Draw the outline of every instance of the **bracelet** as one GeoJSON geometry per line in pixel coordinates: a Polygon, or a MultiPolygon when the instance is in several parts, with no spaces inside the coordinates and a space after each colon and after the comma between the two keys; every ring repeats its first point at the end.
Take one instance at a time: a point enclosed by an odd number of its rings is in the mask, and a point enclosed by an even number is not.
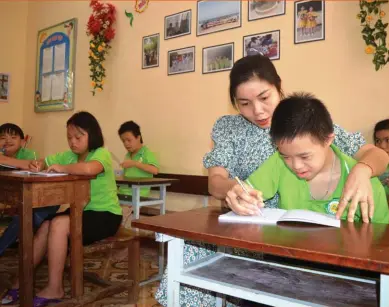
{"type": "Polygon", "coordinates": [[[371,169],[372,173],[372,176],[374,174],[374,170],[373,170],[372,166],[371,166],[367,163],[363,161],[359,161],[356,163],[359,163],[367,166],[371,169]]]}

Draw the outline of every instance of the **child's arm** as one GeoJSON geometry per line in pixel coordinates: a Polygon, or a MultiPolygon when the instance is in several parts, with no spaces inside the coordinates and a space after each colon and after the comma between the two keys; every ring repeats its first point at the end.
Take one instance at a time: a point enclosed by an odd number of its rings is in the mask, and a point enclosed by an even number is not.
{"type": "Polygon", "coordinates": [[[66,173],[76,175],[86,175],[95,176],[103,172],[104,168],[100,161],[90,161],[88,162],[80,162],[66,165],[54,164],[48,167],[47,170],[48,172],[53,171],[51,172],[66,173]]]}
{"type": "Polygon", "coordinates": [[[29,169],[30,160],[22,160],[11,157],[0,155],[0,163],[2,164],[11,166],[22,169],[27,170],[29,169]]]}
{"type": "Polygon", "coordinates": [[[120,165],[124,168],[128,168],[135,167],[140,169],[146,172],[150,173],[154,175],[157,175],[159,171],[158,167],[157,167],[154,165],[143,163],[138,161],[130,160],[126,160],[120,165]]]}

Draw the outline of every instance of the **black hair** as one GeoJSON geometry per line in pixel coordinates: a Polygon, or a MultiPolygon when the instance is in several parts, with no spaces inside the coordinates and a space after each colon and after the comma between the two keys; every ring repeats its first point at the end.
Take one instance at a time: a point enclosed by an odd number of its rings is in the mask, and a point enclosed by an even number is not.
{"type": "Polygon", "coordinates": [[[278,74],[276,68],[268,57],[258,54],[244,57],[235,62],[230,73],[230,85],[229,89],[230,101],[235,108],[235,100],[236,90],[239,85],[243,83],[247,82],[256,77],[267,82],[271,85],[275,86],[282,98],[283,95],[281,87],[281,79],[278,74]]]}
{"type": "Polygon", "coordinates": [[[5,134],[16,135],[20,137],[22,139],[24,139],[24,133],[23,131],[18,125],[10,123],[6,123],[0,126],[0,134],[5,134]]]}
{"type": "Polygon", "coordinates": [[[72,115],[67,122],[67,126],[73,125],[74,126],[80,128],[84,130],[88,133],[88,151],[92,151],[104,146],[104,140],[101,128],[96,118],[90,113],[85,111],[81,111],[72,115]]]}
{"type": "Polygon", "coordinates": [[[119,136],[126,132],[130,132],[136,137],[140,136],[141,145],[142,143],[143,145],[143,140],[140,129],[140,126],[133,121],[127,121],[121,125],[118,131],[119,136]]]}
{"type": "Polygon", "coordinates": [[[383,120],[377,123],[376,124],[374,128],[374,132],[373,137],[375,142],[376,136],[376,132],[380,131],[381,130],[389,130],[389,119],[384,119],[386,120],[383,120]]]}
{"type": "Polygon", "coordinates": [[[313,95],[308,93],[295,93],[290,96],[282,100],[276,108],[273,114],[270,132],[273,142],[276,143],[283,141],[291,141],[299,136],[310,135],[322,143],[326,142],[330,134],[334,133],[333,122],[331,116],[323,103],[313,95]]]}

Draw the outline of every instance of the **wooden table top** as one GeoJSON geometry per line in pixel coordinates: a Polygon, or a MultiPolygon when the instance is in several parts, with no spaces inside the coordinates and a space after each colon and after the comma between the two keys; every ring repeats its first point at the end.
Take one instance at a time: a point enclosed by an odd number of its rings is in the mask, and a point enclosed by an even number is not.
{"type": "Polygon", "coordinates": [[[170,184],[178,181],[178,179],[162,178],[137,178],[131,177],[133,178],[121,176],[117,176],[116,179],[116,183],[119,184],[128,184],[145,185],[164,184],[170,184]]]}
{"type": "Polygon", "coordinates": [[[206,242],[218,245],[245,249],[302,260],[318,262],[385,273],[389,273],[389,225],[383,224],[370,224],[341,222],[341,228],[287,223],[275,225],[241,224],[235,223],[219,223],[218,216],[226,211],[220,208],[210,207],[183,212],[179,212],[158,216],[143,218],[132,222],[133,227],[161,233],[176,237],[206,242]]]}
{"type": "Polygon", "coordinates": [[[16,174],[11,171],[0,171],[0,181],[9,181],[26,183],[43,182],[61,182],[81,180],[89,180],[94,179],[97,177],[95,176],[75,175],[57,176],[49,177],[36,175],[32,175],[16,174]]]}

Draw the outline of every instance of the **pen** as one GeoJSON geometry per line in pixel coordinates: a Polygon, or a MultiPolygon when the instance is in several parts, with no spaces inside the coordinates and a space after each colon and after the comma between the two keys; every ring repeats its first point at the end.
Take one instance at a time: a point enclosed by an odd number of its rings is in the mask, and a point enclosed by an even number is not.
{"type": "MultiPolygon", "coordinates": [[[[248,190],[247,189],[243,184],[240,179],[236,176],[235,179],[242,188],[247,195],[250,195],[248,190]]],[[[260,208],[258,208],[260,215],[263,216],[263,214],[260,208]]]]}
{"type": "Polygon", "coordinates": [[[39,170],[38,169],[38,165],[35,150],[34,152],[34,156],[36,169],[37,173],[39,170]]]}

